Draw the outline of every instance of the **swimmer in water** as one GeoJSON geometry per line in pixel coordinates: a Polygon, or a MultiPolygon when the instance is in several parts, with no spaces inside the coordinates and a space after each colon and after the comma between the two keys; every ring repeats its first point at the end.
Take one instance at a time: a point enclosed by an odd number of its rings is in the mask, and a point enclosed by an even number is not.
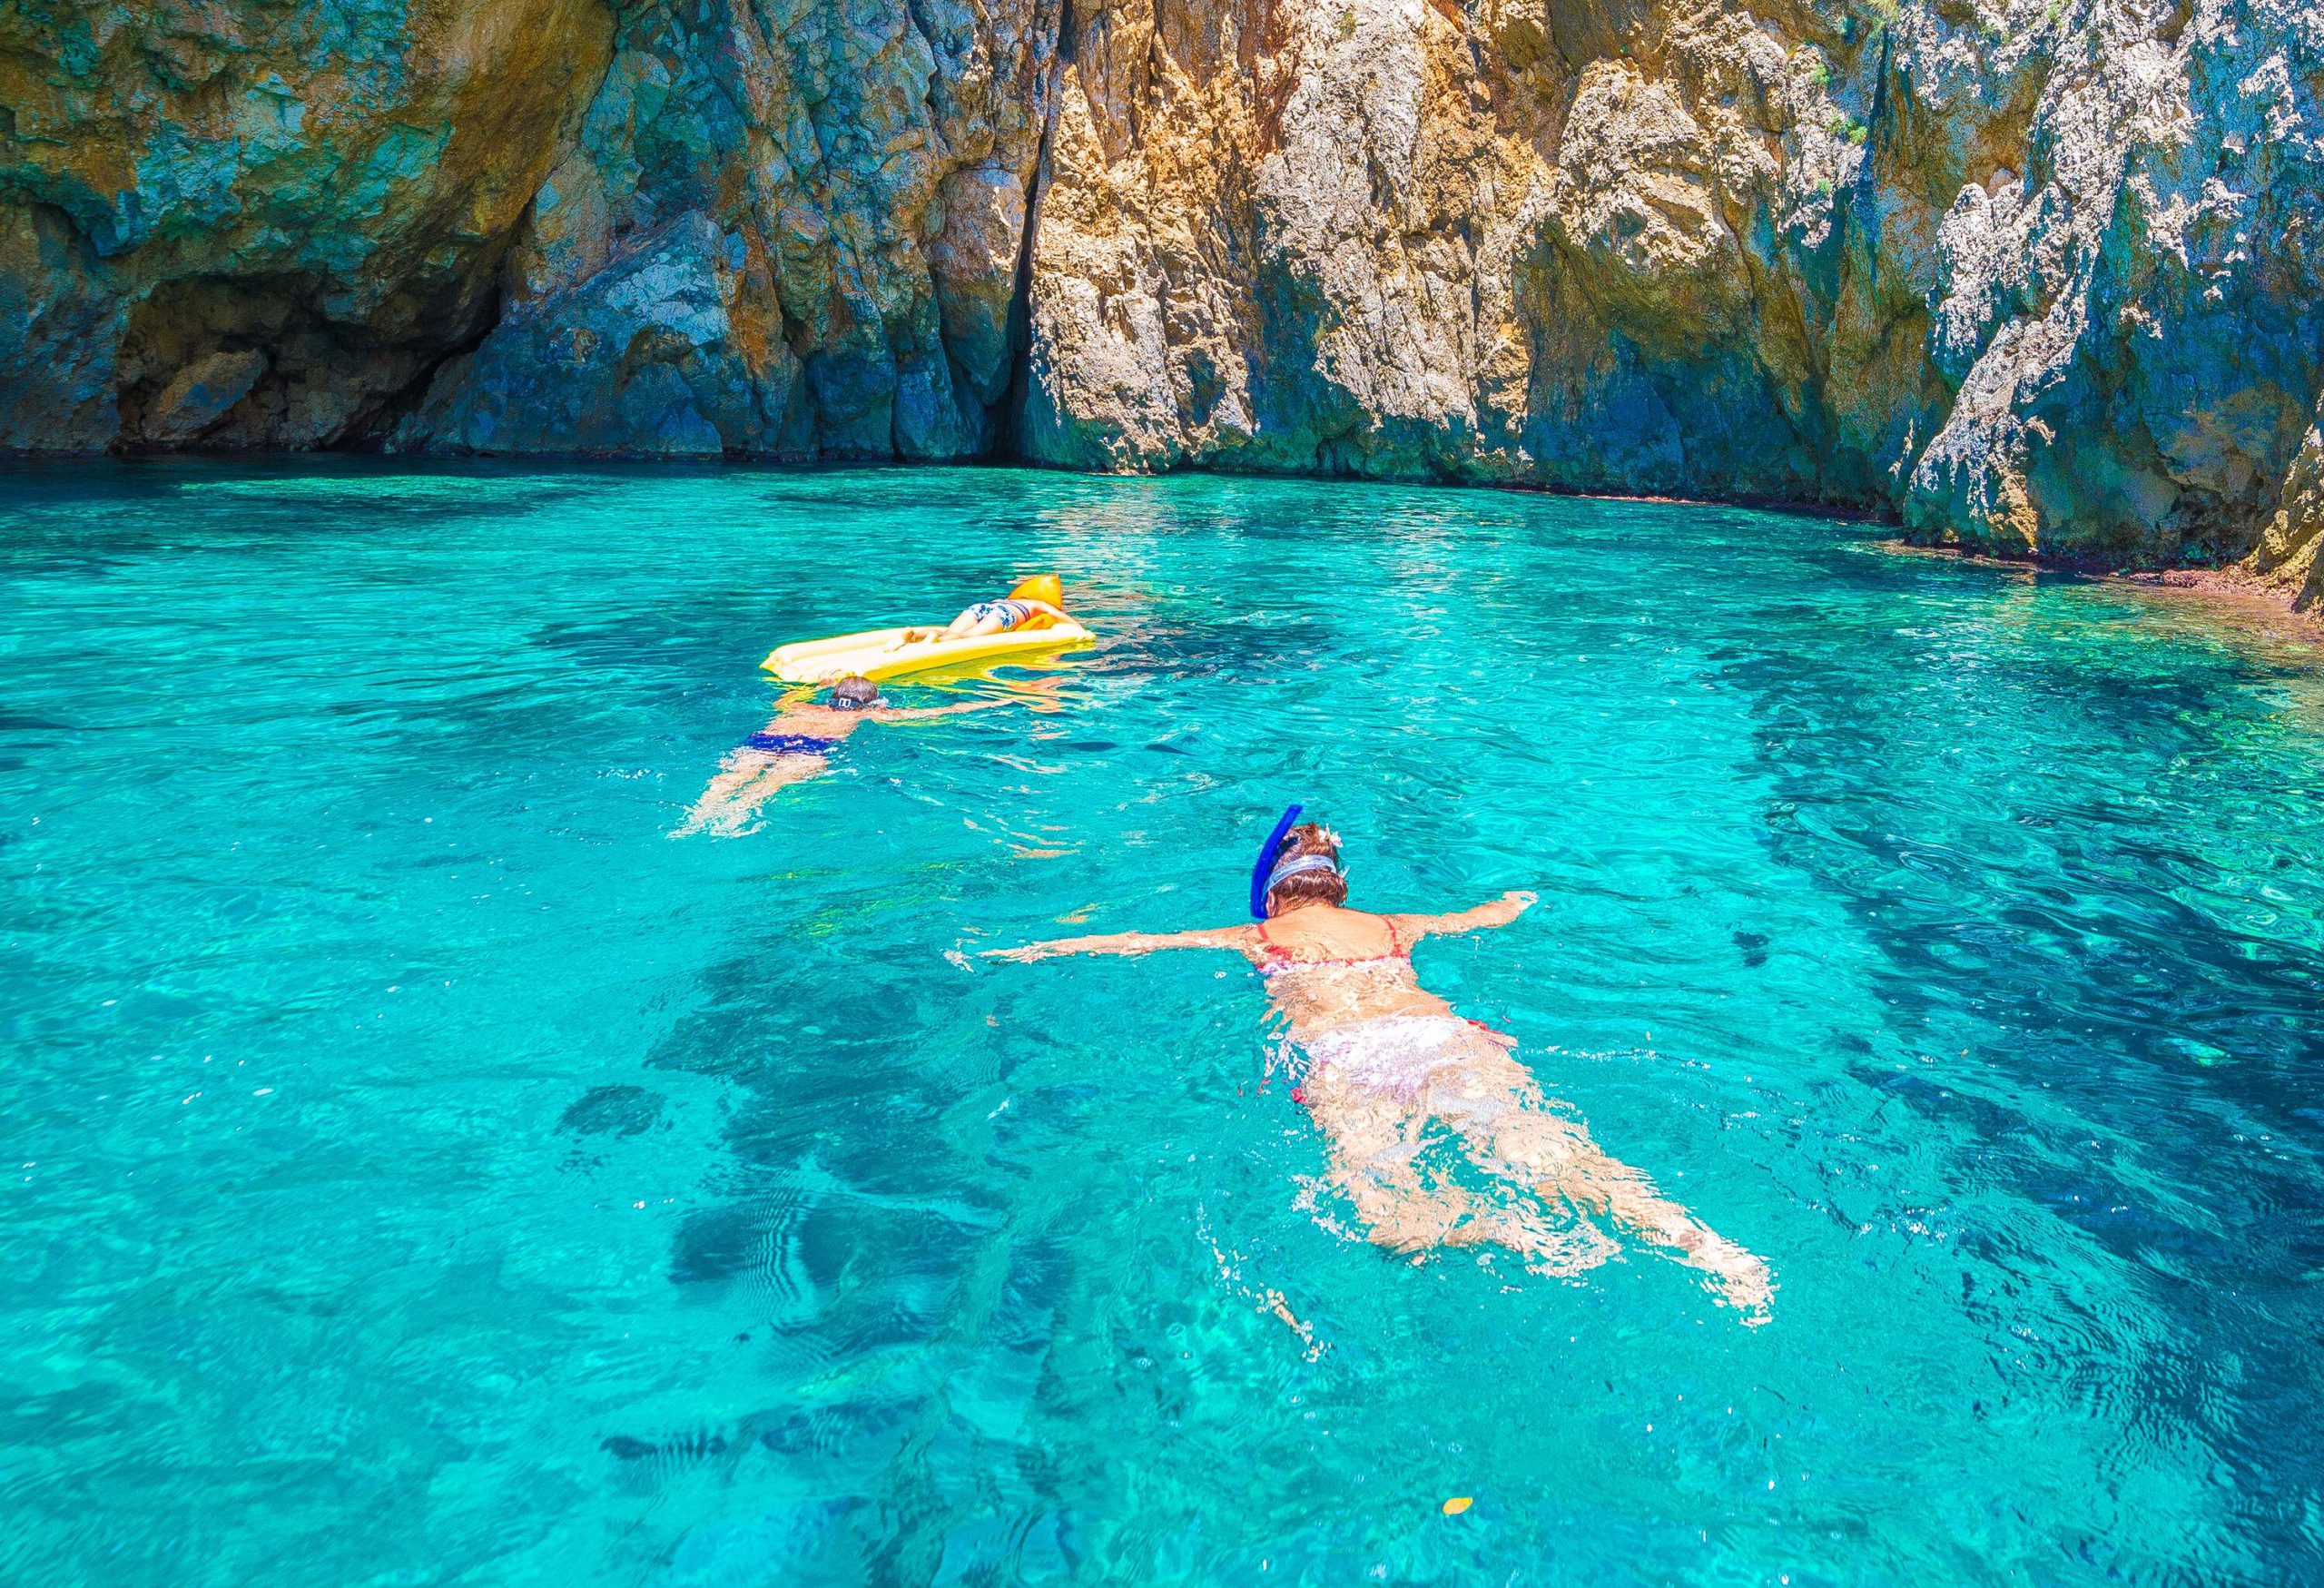
{"type": "Polygon", "coordinates": [[[1053,574],[1022,580],[1006,597],[977,602],[963,610],[943,629],[908,629],[889,646],[891,650],[913,643],[970,637],[1013,631],[1034,624],[1036,619],[1071,622],[1059,604],[1062,598],[1061,584],[1053,574]]]}
{"type": "Polygon", "coordinates": [[[681,837],[705,830],[721,836],[741,836],[755,812],[782,787],[820,775],[828,769],[831,751],[865,722],[909,723],[990,709],[1011,704],[1009,700],[984,699],[932,708],[904,710],[885,706],[874,684],[862,676],[848,676],[831,686],[828,705],[787,705],[763,728],[729,754],[686,818],[669,836],[681,837]]]}
{"type": "Polygon", "coordinates": [[[1619,1248],[1590,1223],[1561,1228],[1547,1213],[1561,1206],[1600,1217],[1707,1274],[1718,1299],[1758,1323],[1767,1317],[1772,1285],[1764,1261],[1714,1232],[1658,1190],[1646,1176],[1606,1155],[1581,1122],[1550,1110],[1539,1083],[1512,1056],[1513,1039],[1456,1015],[1446,1001],[1419,986],[1410,954],[1421,938],[1507,926],[1536,900],[1522,891],[1454,914],[1376,914],[1348,909],[1337,835],[1313,823],[1292,827],[1275,852],[1263,887],[1265,918],[1259,924],[1161,934],[1130,932],[1057,940],[990,954],[1019,962],[1072,953],[1136,955],[1172,948],[1239,952],[1256,968],[1305,1071],[1295,1093],[1326,1135],[1331,1167],[1325,1179],[1347,1198],[1375,1243],[1400,1253],[1492,1243],[1517,1253],[1533,1271],[1571,1277],[1608,1260],[1619,1248]],[[1432,1119],[1449,1130],[1473,1168],[1516,1195],[1481,1195],[1419,1166],[1432,1119]]]}

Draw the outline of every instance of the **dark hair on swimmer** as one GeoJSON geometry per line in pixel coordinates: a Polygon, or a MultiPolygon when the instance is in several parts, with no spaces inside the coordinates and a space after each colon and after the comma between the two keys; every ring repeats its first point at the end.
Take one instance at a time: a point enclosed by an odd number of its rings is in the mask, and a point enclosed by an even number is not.
{"type": "MultiPolygon", "coordinates": [[[[1305,903],[1343,904],[1348,894],[1347,883],[1339,871],[1316,868],[1285,878],[1266,892],[1266,906],[1270,916],[1305,903]]],[[[1320,855],[1337,863],[1340,848],[1336,836],[1317,823],[1302,823],[1290,830],[1275,856],[1274,866],[1310,855],[1320,855]]]]}
{"type": "Polygon", "coordinates": [[[877,686],[867,678],[858,676],[851,676],[841,679],[831,686],[832,704],[834,707],[845,710],[862,709],[873,705],[879,697],[877,686]]]}

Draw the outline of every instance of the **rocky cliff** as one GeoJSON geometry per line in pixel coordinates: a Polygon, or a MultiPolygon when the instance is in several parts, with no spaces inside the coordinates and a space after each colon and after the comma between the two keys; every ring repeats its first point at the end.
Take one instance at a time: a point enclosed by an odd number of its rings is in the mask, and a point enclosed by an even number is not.
{"type": "Polygon", "coordinates": [[[2324,518],[2324,8],[2298,0],[14,0],[0,15],[0,446],[26,449],[369,446],[412,451],[942,459],[1000,455],[1095,469],[1226,467],[1793,500],[1893,512],[1915,534],[2009,551],[2122,563],[2246,559],[2267,577],[2307,580],[2324,518]]]}

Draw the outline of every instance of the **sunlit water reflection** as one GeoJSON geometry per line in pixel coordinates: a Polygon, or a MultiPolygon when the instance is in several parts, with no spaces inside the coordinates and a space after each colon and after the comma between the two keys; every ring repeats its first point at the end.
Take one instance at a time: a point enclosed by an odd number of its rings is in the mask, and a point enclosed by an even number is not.
{"type": "Polygon", "coordinates": [[[986,471],[399,470],[340,466],[22,469],[0,496],[7,664],[0,677],[0,1134],[6,1141],[0,1579],[84,1583],[2305,1583],[2319,1573],[2319,894],[2324,688],[2282,658],[2119,588],[1887,556],[1856,528],[1745,511],[1301,482],[1099,480],[986,471]],[[1544,902],[1508,931],[1421,949],[1423,979],[1496,1027],[1607,1145],[1775,1267],[1774,1319],[1748,1330],[1673,1265],[1637,1254],[1566,1284],[1471,1253],[1413,1266],[1334,1234],[1305,1194],[1323,1151],[1269,1063],[1250,971],[1205,955],[996,966],[976,950],[1069,932],[1232,923],[1252,846],[1291,798],[1344,832],[1361,903],[1436,910],[1530,886],[1544,902]],[[740,840],[664,836],[775,695],[754,664],[776,640],[932,616],[1047,567],[1106,639],[1059,686],[1069,708],[865,730],[740,840]]]}

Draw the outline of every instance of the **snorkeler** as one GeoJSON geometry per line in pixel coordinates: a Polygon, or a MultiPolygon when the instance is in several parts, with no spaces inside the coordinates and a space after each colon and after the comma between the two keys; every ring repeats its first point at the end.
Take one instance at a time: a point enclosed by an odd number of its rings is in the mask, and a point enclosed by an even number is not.
{"type": "Polygon", "coordinates": [[[1346,1197],[1375,1243],[1400,1253],[1492,1243],[1517,1252],[1531,1270],[1571,1277],[1617,1255],[1615,1244],[1587,1221],[1561,1229],[1551,1219],[1560,1205],[1610,1220],[1709,1275],[1720,1300],[1764,1321],[1772,1292],[1767,1265],[1660,1195],[1646,1176],[1604,1154],[1581,1122],[1550,1110],[1537,1080],[1511,1055],[1514,1040],[1463,1017],[1419,985],[1410,955],[1421,938],[1506,926],[1534,902],[1534,894],[1516,891],[1467,911],[1446,914],[1376,914],[1348,909],[1337,835],[1313,823],[1292,827],[1295,805],[1270,840],[1253,879],[1253,911],[1260,924],[1161,934],[1129,932],[1057,940],[989,953],[1019,962],[1071,953],[1134,955],[1173,947],[1234,950],[1256,966],[1305,1070],[1295,1093],[1326,1135],[1331,1166],[1326,1180],[1346,1197]],[[1508,1194],[1481,1195],[1421,1166],[1432,1119],[1449,1129],[1470,1162],[1508,1194]]]}
{"type": "Polygon", "coordinates": [[[669,835],[677,838],[705,830],[724,837],[740,835],[757,809],[783,787],[822,774],[828,768],[831,751],[865,722],[910,723],[1011,705],[1009,700],[985,699],[931,708],[907,710],[886,707],[872,680],[849,676],[830,686],[830,705],[804,704],[785,705],[767,725],[729,754],[683,824],[669,835]]]}

